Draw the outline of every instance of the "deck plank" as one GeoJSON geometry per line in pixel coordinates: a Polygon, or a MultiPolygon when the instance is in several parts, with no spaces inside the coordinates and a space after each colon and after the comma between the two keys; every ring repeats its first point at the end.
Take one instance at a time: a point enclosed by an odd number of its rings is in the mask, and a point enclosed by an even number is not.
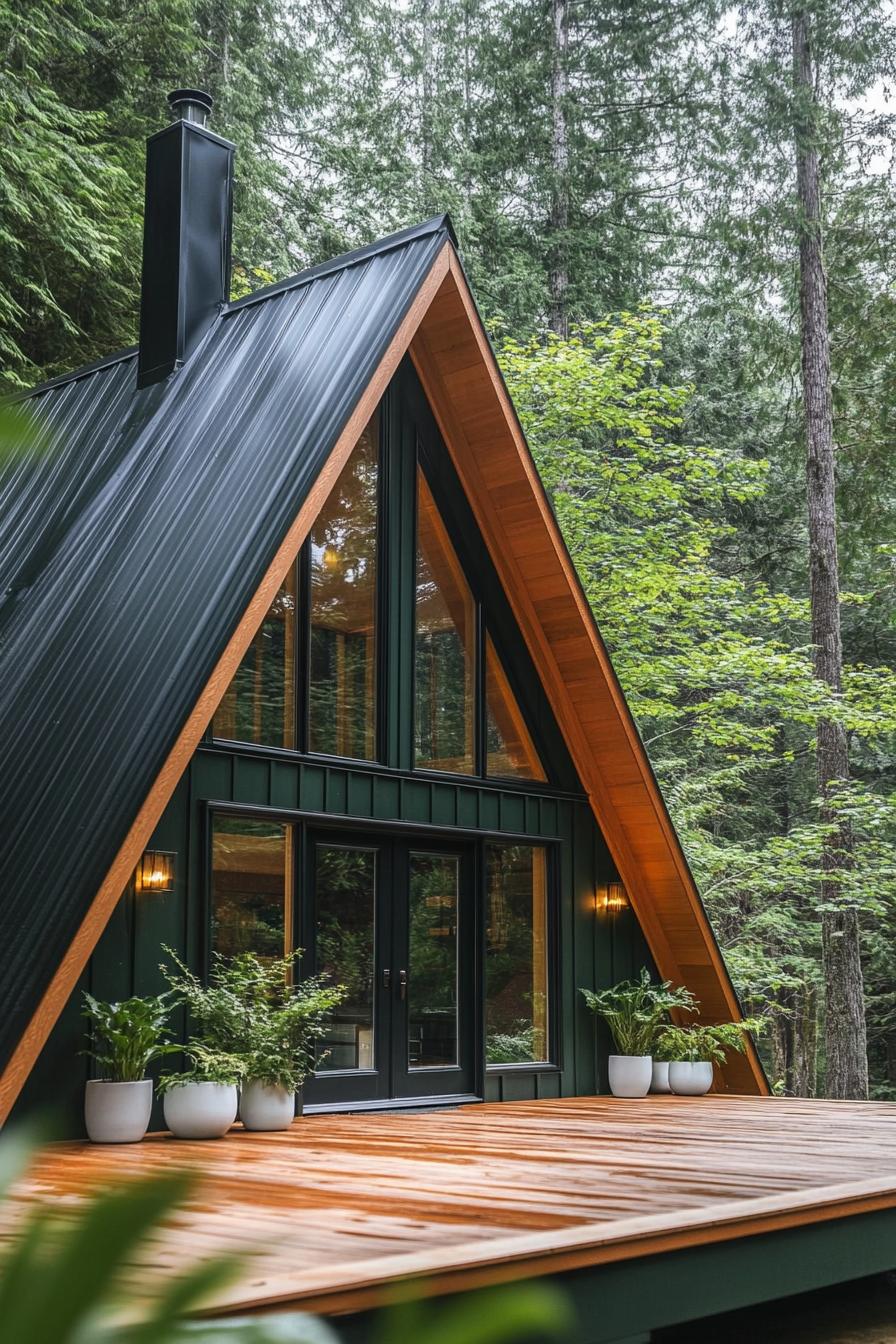
{"type": "Polygon", "coordinates": [[[0,1238],[13,1237],[26,1210],[40,1202],[63,1212],[75,1209],[97,1188],[178,1166],[197,1170],[202,1180],[190,1201],[148,1244],[134,1267],[131,1290],[136,1299],[196,1258],[223,1253],[252,1252],[241,1278],[215,1298],[215,1310],[241,1311],[291,1305],[331,1312],[360,1309],[378,1303],[395,1280],[416,1275],[440,1292],[591,1265],[896,1206],[896,1105],[715,1096],[699,1099],[656,1097],[630,1102],[603,1097],[476,1105],[441,1112],[308,1116],[282,1134],[233,1133],[217,1143],[185,1143],[154,1135],[141,1145],[108,1147],[69,1143],[45,1148],[0,1218],[0,1238]]]}

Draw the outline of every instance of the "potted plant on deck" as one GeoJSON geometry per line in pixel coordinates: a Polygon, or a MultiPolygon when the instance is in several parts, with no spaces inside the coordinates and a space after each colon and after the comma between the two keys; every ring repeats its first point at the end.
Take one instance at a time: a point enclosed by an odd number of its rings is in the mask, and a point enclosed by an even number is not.
{"type": "Polygon", "coordinates": [[[163,967],[171,985],[188,1007],[205,1046],[241,1062],[240,1118],[247,1129],[268,1131],[288,1128],[301,1105],[298,1095],[304,1081],[314,1067],[318,1043],[325,1033],[328,1017],[346,995],[343,986],[326,984],[321,977],[308,977],[296,983],[292,977],[300,951],[285,957],[264,961],[249,951],[230,958],[216,957],[206,986],[172,954],[177,970],[172,973],[163,967]]]}
{"type": "Polygon", "coordinates": [[[236,1120],[238,1105],[238,1086],[244,1067],[240,1059],[208,1047],[201,1041],[193,1040],[184,1048],[191,1066],[184,1072],[162,1076],[159,1083],[159,1091],[162,1095],[165,1124],[177,1139],[211,1139],[223,1137],[236,1120]]]}
{"type": "Polygon", "coordinates": [[[150,1062],[178,1048],[163,1038],[173,1001],[170,994],[147,998],[132,998],[118,1002],[103,1002],[85,992],[83,1014],[92,1026],[93,1046],[86,1053],[96,1062],[102,1077],[86,1082],[84,1115],[88,1137],[96,1143],[125,1143],[141,1141],[147,1131],[152,1108],[153,1082],[145,1076],[150,1062]]]}
{"type": "Polygon", "coordinates": [[[668,981],[654,984],[646,968],[642,968],[639,979],[621,982],[614,986],[597,992],[583,988],[581,992],[590,1010],[606,1022],[612,1035],[618,1053],[609,1056],[608,1074],[610,1089],[614,1096],[636,1098],[647,1096],[653,1076],[653,1048],[671,1010],[694,1011],[696,1002],[690,992],[682,987],[675,987],[668,981]]]}
{"type": "Polygon", "coordinates": [[[678,1096],[704,1096],[712,1086],[714,1065],[723,1063],[729,1051],[746,1052],[748,1035],[759,1030],[761,1024],[756,1019],[746,1019],[738,1023],[731,1022],[711,1025],[666,1026],[661,1031],[656,1050],[668,1064],[670,1090],[678,1096]]]}

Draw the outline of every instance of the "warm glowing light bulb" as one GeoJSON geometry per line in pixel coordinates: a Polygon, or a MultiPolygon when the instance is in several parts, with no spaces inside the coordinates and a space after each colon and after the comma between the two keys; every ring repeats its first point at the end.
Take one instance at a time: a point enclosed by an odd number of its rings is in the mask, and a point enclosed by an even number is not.
{"type": "Polygon", "coordinates": [[[336,546],[331,543],[324,548],[322,560],[325,568],[332,572],[339,569],[341,562],[340,554],[336,546]]]}

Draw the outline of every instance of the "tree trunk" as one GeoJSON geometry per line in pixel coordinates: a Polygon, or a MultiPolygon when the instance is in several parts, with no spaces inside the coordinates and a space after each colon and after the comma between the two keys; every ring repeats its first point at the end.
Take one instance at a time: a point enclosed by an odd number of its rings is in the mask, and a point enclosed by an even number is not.
{"type": "Polygon", "coordinates": [[[568,277],[567,233],[569,222],[569,172],[568,113],[569,77],[568,64],[569,34],[569,0],[551,0],[551,106],[552,118],[551,141],[551,209],[549,225],[550,251],[549,293],[550,297],[549,321],[553,332],[565,338],[568,334],[568,277]]]}
{"type": "MultiPolygon", "coordinates": [[[[797,187],[800,216],[800,281],[802,376],[807,454],[807,496],[810,554],[810,586],[815,673],[837,696],[841,691],[842,666],[835,488],[835,463],[827,293],[823,254],[816,96],[808,14],[800,10],[792,20],[797,187]]],[[[825,1005],[826,1092],[829,1097],[866,1098],[868,1089],[866,1033],[858,913],[842,901],[842,879],[851,864],[852,837],[837,808],[837,793],[849,778],[848,742],[843,725],[825,717],[818,722],[816,764],[825,833],[822,856],[821,902],[825,1005]]]]}
{"type": "Polygon", "coordinates": [[[794,1096],[813,1097],[816,1091],[816,1023],[817,1007],[815,991],[812,985],[805,984],[794,991],[793,998],[791,1068],[791,1089],[794,1096]]]}

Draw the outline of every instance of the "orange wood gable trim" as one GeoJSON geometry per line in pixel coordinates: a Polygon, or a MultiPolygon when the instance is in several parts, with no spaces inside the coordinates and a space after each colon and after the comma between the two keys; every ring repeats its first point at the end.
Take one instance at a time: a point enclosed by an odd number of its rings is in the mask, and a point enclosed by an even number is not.
{"type": "MultiPolygon", "coordinates": [[[[456,255],[452,252],[450,270],[411,347],[412,357],[440,428],[599,823],[661,975],[687,984],[700,1000],[707,1021],[740,1017],[737,999],[645,751],[539,477],[456,255]]],[[[767,1093],[767,1082],[752,1043],[747,1056],[732,1056],[723,1073],[727,1090],[767,1093]]]]}
{"type": "Polygon", "coordinates": [[[449,270],[451,247],[447,241],[437,256],[416,297],[271,564],[190,715],[132,825],[127,836],[0,1078],[0,1126],[4,1123],[41,1050],[90,957],[138,861],[266,613],[357,440],[382,397],[427,310],[449,270]]]}

